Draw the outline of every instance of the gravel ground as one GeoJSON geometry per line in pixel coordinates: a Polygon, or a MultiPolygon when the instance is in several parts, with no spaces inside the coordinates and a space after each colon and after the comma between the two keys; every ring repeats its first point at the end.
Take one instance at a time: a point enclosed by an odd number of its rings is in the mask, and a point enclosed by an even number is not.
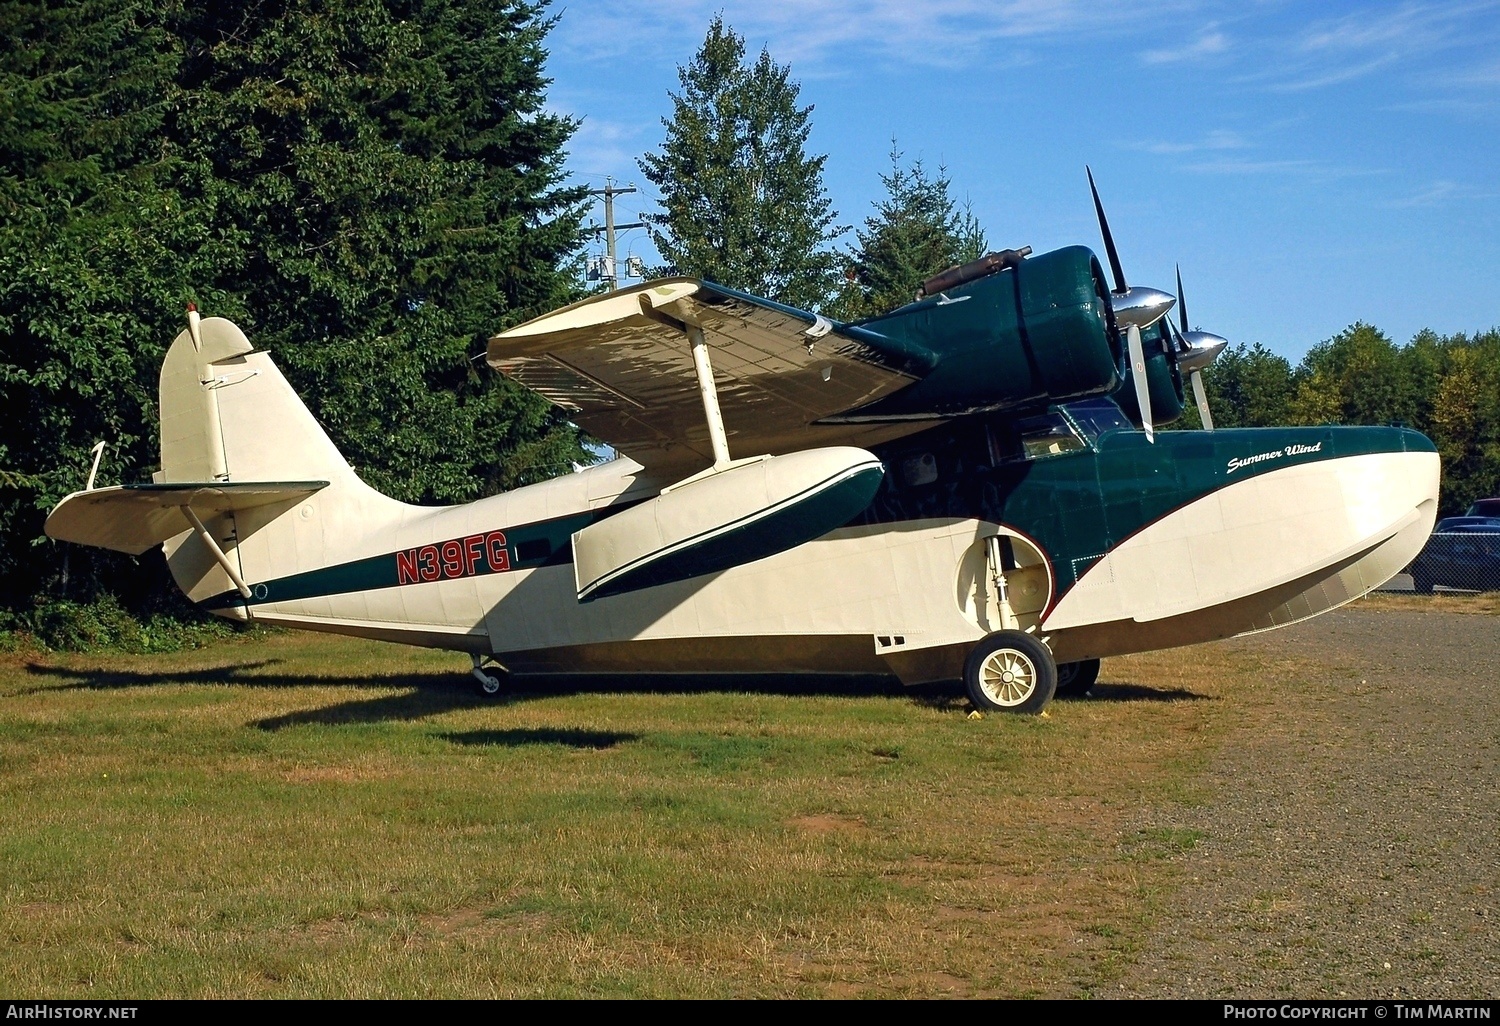
{"type": "Polygon", "coordinates": [[[1285,684],[1284,702],[1268,713],[1270,724],[1242,731],[1210,767],[1208,800],[1151,817],[1140,825],[1198,831],[1203,839],[1179,857],[1185,885],[1169,899],[1168,913],[1122,981],[1120,996],[1279,998],[1493,998],[1500,995],[1500,744],[1500,616],[1356,609],[1335,612],[1291,628],[1229,643],[1277,668],[1293,656],[1310,676],[1285,684]]]}

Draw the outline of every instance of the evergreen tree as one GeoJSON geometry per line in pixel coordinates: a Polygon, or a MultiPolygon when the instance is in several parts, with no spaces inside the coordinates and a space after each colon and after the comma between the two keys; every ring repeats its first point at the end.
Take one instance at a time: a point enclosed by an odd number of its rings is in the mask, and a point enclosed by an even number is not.
{"type": "MultiPolygon", "coordinates": [[[[85,5],[36,2],[0,3],[0,399],[7,414],[0,422],[0,461],[12,474],[12,486],[0,491],[0,604],[25,607],[44,581],[57,578],[63,559],[55,546],[37,543],[45,514],[65,493],[83,487],[96,440],[108,441],[100,482],[148,479],[156,460],[155,394],[161,355],[181,319],[187,280],[198,268],[191,255],[202,236],[171,190],[172,160],[163,157],[163,124],[177,62],[176,46],[154,7],[131,0],[93,0],[85,5]]],[[[73,562],[75,580],[134,565],[107,553],[80,551],[73,562]]]]}
{"type": "Polygon", "coordinates": [[[893,141],[890,173],[880,175],[887,196],[875,204],[876,213],[865,220],[865,228],[857,232],[858,247],[846,257],[845,286],[841,291],[839,315],[848,320],[879,315],[912,301],[921,283],[938,271],[982,257],[987,247],[984,232],[967,204],[961,211],[950,194],[951,184],[944,167],[939,166],[936,176],[930,176],[920,158],[904,168],[893,141]]]}
{"type": "Polygon", "coordinates": [[[747,64],[744,40],[716,15],[693,62],[678,68],[681,93],[672,93],[673,117],[662,120],[667,132],[659,153],[649,153],[638,161],[644,176],[660,190],[663,212],[643,216],[669,273],[690,274],[806,309],[816,309],[827,302],[834,288],[835,256],[826,244],[842,233],[821,180],[826,157],[806,155],[812,106],[797,106],[800,88],[764,49],[754,64],[747,64]]]}
{"type": "MultiPolygon", "coordinates": [[[[52,545],[35,545],[45,513],[64,493],[82,486],[93,442],[110,440],[99,481],[146,480],[156,465],[156,378],[164,348],[181,328],[184,303],[195,298],[205,314],[234,317],[257,345],[269,349],[345,453],[372,485],[406,500],[450,502],[551,475],[589,457],[559,411],[474,363],[487,335],[574,298],[583,191],[561,188],[563,148],[575,124],[544,111],[545,5],[524,0],[278,0],[257,4],[185,5],[103,0],[74,4],[6,0],[0,11],[0,389],[10,415],[0,427],[0,463],[19,486],[0,490],[0,601],[15,605],[55,575],[62,559],[52,545]]],[[[116,589],[141,576],[130,560],[75,549],[74,580],[97,571],[116,589]]]]}
{"type": "Polygon", "coordinates": [[[187,43],[169,135],[184,167],[183,192],[212,212],[217,235],[214,286],[243,311],[244,327],[258,345],[272,349],[352,463],[379,489],[409,501],[452,502],[552,475],[584,456],[575,433],[549,404],[474,363],[489,334],[575,298],[576,276],[565,266],[580,240],[583,189],[561,189],[563,147],[575,125],[544,110],[543,38],[550,25],[535,2],[480,0],[284,0],[265,5],[205,5],[185,14],[175,30],[187,43]]]}

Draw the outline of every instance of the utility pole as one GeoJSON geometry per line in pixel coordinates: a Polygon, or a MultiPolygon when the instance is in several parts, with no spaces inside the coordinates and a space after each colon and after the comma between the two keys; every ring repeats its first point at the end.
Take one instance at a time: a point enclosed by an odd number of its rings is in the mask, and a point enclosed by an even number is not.
{"type": "Polygon", "coordinates": [[[605,275],[609,291],[615,291],[617,287],[618,273],[616,238],[616,232],[634,228],[646,227],[643,221],[619,225],[614,224],[613,201],[615,196],[633,193],[639,191],[633,185],[625,188],[614,188],[612,177],[607,177],[605,189],[599,190],[590,190],[589,194],[604,197],[605,223],[603,227],[593,226],[586,230],[590,231],[597,237],[600,231],[605,232],[607,251],[607,266],[605,275]]]}

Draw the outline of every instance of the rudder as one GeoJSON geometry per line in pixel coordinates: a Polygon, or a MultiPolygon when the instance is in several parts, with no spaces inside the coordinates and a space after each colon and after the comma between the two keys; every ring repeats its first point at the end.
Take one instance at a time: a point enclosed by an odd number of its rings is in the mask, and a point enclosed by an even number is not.
{"type": "MultiPolygon", "coordinates": [[[[323,566],[347,539],[399,521],[408,506],[375,492],[362,482],[265,351],[256,351],[236,324],[224,318],[205,318],[176,337],[163,363],[159,385],[162,469],[153,479],[159,484],[194,482],[265,483],[327,481],[329,486],[315,495],[254,508],[224,511],[203,522],[247,582],[264,581],[323,566]]],[[[163,543],[174,579],[191,600],[199,602],[231,591],[235,586],[210,549],[190,530],[163,543]]],[[[243,603],[222,611],[246,619],[253,607],[243,603]]]]}

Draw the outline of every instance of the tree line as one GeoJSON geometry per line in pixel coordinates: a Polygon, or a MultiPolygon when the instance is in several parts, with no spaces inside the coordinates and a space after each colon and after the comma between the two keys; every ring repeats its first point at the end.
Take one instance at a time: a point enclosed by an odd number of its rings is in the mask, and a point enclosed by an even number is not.
{"type": "MultiPolygon", "coordinates": [[[[1443,336],[1427,329],[1420,332],[1408,343],[1400,346],[1373,325],[1357,322],[1328,340],[1315,344],[1297,365],[1259,345],[1242,343],[1226,349],[1204,375],[1215,427],[1338,424],[1402,424],[1420,430],[1436,443],[1442,462],[1440,515],[1459,515],[1476,499],[1500,494],[1500,329],[1443,336]]],[[[1190,404],[1179,427],[1199,428],[1197,409],[1190,404]]]]}
{"type": "MultiPolygon", "coordinates": [[[[586,188],[567,184],[563,162],[577,121],[547,110],[546,37],[554,22],[543,0],[268,0],[255,4],[128,0],[0,0],[0,401],[0,619],[56,595],[116,594],[135,609],[167,593],[159,564],[47,543],[40,528],[48,509],[84,482],[95,442],[109,443],[99,483],[146,481],[157,467],[156,374],[188,302],[241,324],[255,345],[269,350],[357,470],[374,486],[405,501],[451,504],[543,479],[592,458],[587,441],[555,407],[490,372],[479,358],[490,334],[581,297],[586,188]]],[[[911,300],[922,279],[987,250],[984,228],[954,193],[946,168],[904,158],[894,139],[882,192],[858,227],[843,226],[822,181],[826,157],[808,152],[812,113],[788,67],[748,49],[719,16],[680,73],[660,146],[638,161],[661,201],[646,219],[666,273],[687,273],[849,321],[880,314],[911,300]]],[[[1429,433],[1443,450],[1445,512],[1500,485],[1500,335],[1441,337],[1425,331],[1405,347],[1358,323],[1292,365],[1258,346],[1231,348],[1206,375],[1219,424],[1405,421],[1429,433]]]]}

